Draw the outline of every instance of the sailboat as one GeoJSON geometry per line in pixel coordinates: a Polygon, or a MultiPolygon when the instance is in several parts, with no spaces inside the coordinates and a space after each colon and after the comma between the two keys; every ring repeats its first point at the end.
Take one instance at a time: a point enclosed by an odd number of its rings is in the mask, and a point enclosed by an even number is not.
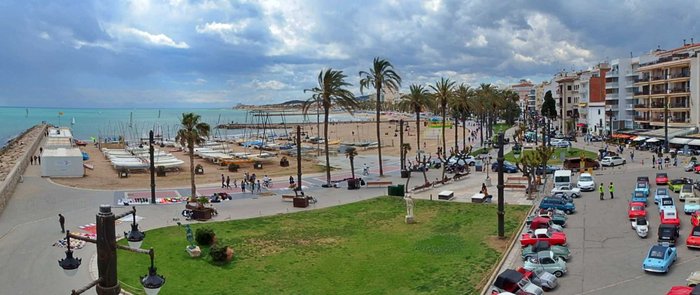
{"type": "Polygon", "coordinates": [[[72,126],[76,124],[75,117],[72,117],[71,126],[72,126]]]}
{"type": "Polygon", "coordinates": [[[29,113],[29,109],[27,107],[26,109],[26,113],[25,118],[27,118],[29,113]]]}

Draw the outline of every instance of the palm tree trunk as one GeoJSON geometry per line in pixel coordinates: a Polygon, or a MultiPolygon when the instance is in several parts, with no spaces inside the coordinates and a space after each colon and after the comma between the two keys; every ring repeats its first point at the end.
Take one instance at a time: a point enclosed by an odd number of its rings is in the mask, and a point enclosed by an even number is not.
{"type": "Polygon", "coordinates": [[[416,110],[416,128],[417,146],[417,150],[421,150],[420,139],[420,110],[416,110]]]}
{"type": "Polygon", "coordinates": [[[328,135],[328,125],[329,111],[329,107],[324,107],[324,145],[326,164],[326,172],[327,184],[330,188],[331,183],[330,164],[329,156],[328,135]]]}
{"type": "Polygon", "coordinates": [[[467,151],[466,150],[466,119],[463,119],[462,122],[463,127],[462,130],[463,131],[462,133],[463,139],[462,137],[463,145],[463,150],[467,151]]]}
{"type": "Polygon", "coordinates": [[[196,187],[195,183],[194,162],[194,146],[192,145],[188,145],[189,155],[190,164],[191,192],[191,196],[192,198],[196,198],[196,187]]]}
{"type": "Polygon", "coordinates": [[[454,125],[452,129],[454,130],[454,142],[454,153],[458,153],[459,152],[458,141],[458,132],[457,125],[458,127],[458,122],[457,118],[455,118],[454,125]]]}
{"type": "Polygon", "coordinates": [[[479,116],[480,120],[479,128],[480,134],[480,138],[481,146],[485,145],[484,144],[484,127],[485,129],[484,122],[484,114],[482,114],[479,116]]]}
{"type": "Polygon", "coordinates": [[[380,96],[381,86],[377,87],[376,88],[377,93],[376,96],[377,101],[376,104],[376,127],[377,139],[378,147],[379,169],[379,177],[383,176],[383,167],[382,158],[381,147],[382,149],[381,142],[380,119],[380,111],[381,105],[380,96]]]}
{"type": "MultiPolygon", "coordinates": [[[[446,149],[445,151],[446,146],[445,131],[446,111],[446,107],[447,106],[443,105],[442,110],[442,153],[443,157],[446,153],[446,149]]],[[[441,180],[444,179],[445,171],[444,166],[443,164],[442,175],[441,180]]]]}
{"type": "Polygon", "coordinates": [[[350,156],[349,159],[350,159],[351,171],[352,179],[355,179],[354,166],[354,156],[350,156]]]}

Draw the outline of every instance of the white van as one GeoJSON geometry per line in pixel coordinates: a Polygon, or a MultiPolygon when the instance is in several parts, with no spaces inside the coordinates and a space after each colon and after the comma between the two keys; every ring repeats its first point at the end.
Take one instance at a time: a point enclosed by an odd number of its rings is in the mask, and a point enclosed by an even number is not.
{"type": "Polygon", "coordinates": [[[554,172],[554,187],[567,186],[573,185],[572,184],[572,171],[570,170],[558,170],[554,172]]]}

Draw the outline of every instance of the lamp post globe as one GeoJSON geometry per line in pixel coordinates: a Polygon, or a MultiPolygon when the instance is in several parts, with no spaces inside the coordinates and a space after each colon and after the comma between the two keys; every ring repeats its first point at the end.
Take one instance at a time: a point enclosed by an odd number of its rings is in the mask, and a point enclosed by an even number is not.
{"type": "Polygon", "coordinates": [[[79,267],[81,264],[81,259],[73,257],[73,252],[70,245],[70,231],[65,231],[67,232],[66,237],[66,242],[67,250],[65,251],[66,257],[58,261],[59,265],[64,271],[67,276],[75,276],[79,267]]]}
{"type": "Polygon", "coordinates": [[[165,279],[162,275],[158,275],[156,271],[157,270],[154,264],[154,252],[151,247],[149,254],[151,260],[151,264],[149,268],[148,275],[141,277],[141,282],[147,295],[157,295],[162,287],[165,283],[165,279]]]}
{"type": "Polygon", "coordinates": [[[124,233],[126,239],[127,239],[128,243],[131,248],[140,249],[142,243],[145,237],[145,233],[141,232],[138,228],[138,224],[135,223],[131,225],[131,231],[127,232],[124,233]]]}

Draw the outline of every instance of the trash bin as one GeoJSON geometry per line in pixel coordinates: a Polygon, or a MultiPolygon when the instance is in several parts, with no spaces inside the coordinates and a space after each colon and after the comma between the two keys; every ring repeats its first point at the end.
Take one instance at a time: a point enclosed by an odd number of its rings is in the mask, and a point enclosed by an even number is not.
{"type": "Polygon", "coordinates": [[[408,178],[410,174],[410,171],[406,170],[401,170],[401,178],[408,178]]]}
{"type": "Polygon", "coordinates": [[[397,191],[396,186],[388,186],[388,189],[387,194],[390,196],[397,196],[397,192],[395,191],[397,191]]]}
{"type": "Polygon", "coordinates": [[[348,185],[348,190],[351,190],[360,189],[360,180],[358,179],[348,179],[347,183],[348,185]]]}
{"type": "Polygon", "coordinates": [[[396,185],[396,196],[398,196],[403,197],[405,194],[405,186],[403,184],[400,184],[396,185]]]}

